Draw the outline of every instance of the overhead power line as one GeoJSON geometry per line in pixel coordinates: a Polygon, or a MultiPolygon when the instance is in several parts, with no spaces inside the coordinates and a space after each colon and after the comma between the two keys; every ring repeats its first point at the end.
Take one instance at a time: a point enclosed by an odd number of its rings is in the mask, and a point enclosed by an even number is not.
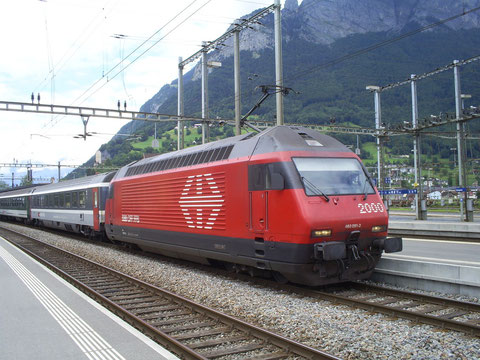
{"type": "Polygon", "coordinates": [[[190,15],[172,30],[155,42],[132,61],[121,69],[111,77],[107,76],[123,64],[125,60],[129,58],[142,47],[150,41],[156,35],[180,16],[192,6],[192,5],[199,0],[194,0],[182,10],[173,17],[166,23],[155,32],[132,51],[108,71],[72,102],[74,103],[79,100],[85,95],[96,85],[101,81],[107,78],[106,82],[87,97],[83,99],[82,103],[89,98],[103,87],[104,85],[117,76],[152,48],[159,42],[174,30],[178,28],[182,24],[206,5],[213,0],[209,0],[193,13],[190,15]]]}
{"type": "MultiPolygon", "coordinates": [[[[125,60],[129,58],[132,55],[145,44],[147,43],[157,34],[181,15],[196,2],[199,0],[194,0],[182,10],[178,13],[148,38],[144,41],[125,57],[114,66],[100,78],[96,81],[87,89],[73,101],[69,104],[72,105],[82,98],[90,91],[100,82],[106,79],[104,83],[81,101],[83,103],[101,89],[111,80],[112,80],[157,44],[177,28],[184,23],[205,6],[213,0],[209,0],[194,12],[176,26],[160,39],[156,41],[148,48],[127,65],[126,65],[111,77],[109,79],[108,75],[117,68],[123,64],[125,60]]],[[[43,128],[56,125],[61,118],[56,117],[42,127],[43,128]]]]}

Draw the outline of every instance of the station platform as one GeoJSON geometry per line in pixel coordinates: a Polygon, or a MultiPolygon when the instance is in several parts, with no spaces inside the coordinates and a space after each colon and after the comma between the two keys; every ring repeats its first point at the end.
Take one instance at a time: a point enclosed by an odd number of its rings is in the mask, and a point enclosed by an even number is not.
{"type": "Polygon", "coordinates": [[[389,234],[394,235],[401,234],[406,236],[411,235],[420,236],[424,235],[429,236],[447,237],[456,238],[476,240],[480,240],[480,222],[465,222],[447,215],[434,217],[430,217],[429,220],[416,220],[410,217],[402,219],[397,216],[393,216],[391,215],[389,219],[389,234]]]}
{"type": "MultiPolygon", "coordinates": [[[[383,255],[373,275],[371,280],[422,290],[464,295],[480,298],[480,242],[466,242],[411,238],[403,236],[403,252],[383,255]]],[[[452,229],[459,223],[442,223],[452,229]]],[[[473,231],[472,223],[466,228],[473,231]]],[[[436,226],[433,222],[431,226],[436,226]]]]}
{"type": "Polygon", "coordinates": [[[0,299],[0,359],[35,360],[100,359],[104,360],[139,359],[179,360],[178,358],[107,310],[49,270],[0,237],[0,282],[1,286],[0,299]]]}

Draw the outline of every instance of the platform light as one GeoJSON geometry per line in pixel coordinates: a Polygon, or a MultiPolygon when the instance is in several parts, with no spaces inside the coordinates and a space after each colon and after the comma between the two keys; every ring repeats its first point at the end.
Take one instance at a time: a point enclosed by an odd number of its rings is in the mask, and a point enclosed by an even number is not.
{"type": "Polygon", "coordinates": [[[323,229],[319,230],[312,230],[311,236],[314,238],[322,237],[326,237],[331,236],[332,231],[330,230],[332,229],[323,229]]]}

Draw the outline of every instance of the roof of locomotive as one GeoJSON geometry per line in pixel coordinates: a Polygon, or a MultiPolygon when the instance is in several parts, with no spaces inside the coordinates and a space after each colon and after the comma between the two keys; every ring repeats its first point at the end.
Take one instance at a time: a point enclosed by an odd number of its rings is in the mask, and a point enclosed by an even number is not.
{"type": "Polygon", "coordinates": [[[115,179],[159,171],[229,159],[244,157],[249,157],[253,155],[275,152],[291,151],[332,152],[352,152],[348,148],[334,138],[304,127],[290,126],[275,126],[256,134],[250,133],[224,139],[217,141],[159,155],[138,161],[125,166],[117,172],[115,179]]]}
{"type": "Polygon", "coordinates": [[[347,147],[333,137],[329,136],[308,128],[297,126],[277,126],[264,131],[257,135],[258,139],[254,151],[252,155],[274,152],[293,151],[328,152],[352,152],[347,147]]]}

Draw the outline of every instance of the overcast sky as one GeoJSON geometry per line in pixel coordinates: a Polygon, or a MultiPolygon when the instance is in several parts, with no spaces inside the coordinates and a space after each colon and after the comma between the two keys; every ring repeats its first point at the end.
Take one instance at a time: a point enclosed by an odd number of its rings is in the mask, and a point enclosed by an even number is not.
{"type": "MultiPolygon", "coordinates": [[[[32,0],[1,0],[0,5],[0,30],[2,40],[0,62],[0,101],[30,102],[31,92],[40,93],[41,103],[110,108],[116,108],[117,100],[126,101],[128,109],[137,110],[165,84],[176,78],[178,73],[178,56],[185,58],[199,50],[202,41],[212,40],[223,34],[234,20],[255,10],[273,4],[272,0],[32,0]],[[122,64],[126,65],[155,42],[161,39],[153,48],[118,75],[114,77],[122,67],[118,64],[138,46],[159,30],[156,35],[122,64]],[[119,40],[118,34],[124,35],[119,40]]],[[[14,159],[19,162],[81,164],[93,155],[100,145],[108,141],[112,135],[90,137],[86,142],[72,137],[83,131],[81,118],[73,116],[65,117],[0,111],[0,163],[11,163],[14,159]]],[[[125,121],[91,118],[88,125],[88,131],[109,134],[115,134],[125,121]]],[[[11,174],[12,170],[8,168],[0,168],[0,174],[11,174]]],[[[19,169],[18,176],[23,175],[19,169]]]]}

